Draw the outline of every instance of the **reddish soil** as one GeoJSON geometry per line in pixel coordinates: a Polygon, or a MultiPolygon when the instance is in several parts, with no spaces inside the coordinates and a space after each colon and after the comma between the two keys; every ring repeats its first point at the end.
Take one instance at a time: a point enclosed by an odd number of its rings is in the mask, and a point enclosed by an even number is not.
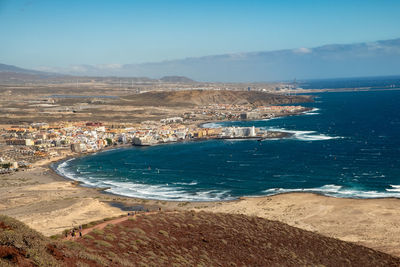
{"type": "Polygon", "coordinates": [[[116,225],[108,225],[100,231],[93,231],[84,238],[76,241],[106,261],[108,266],[119,266],[133,264],[137,266],[194,266],[199,264],[205,266],[269,266],[273,265],[286,266],[308,265],[343,266],[400,266],[400,259],[363,247],[295,228],[282,223],[239,215],[231,215],[184,212],[180,213],[163,213],[137,216],[134,220],[125,220],[116,225]]]}
{"type": "Polygon", "coordinates": [[[0,259],[5,259],[16,265],[25,267],[32,266],[36,266],[30,260],[26,258],[26,252],[21,250],[16,249],[15,247],[7,246],[0,246],[0,259]]]}
{"type": "MultiPolygon", "coordinates": [[[[133,218],[138,215],[137,214],[135,215],[131,215],[118,218],[110,220],[104,222],[88,228],[82,229],[81,234],[82,232],[82,236],[84,236],[89,233],[96,229],[99,230],[100,230],[104,229],[107,225],[112,224],[118,224],[129,219],[129,218],[133,218]]],[[[68,236],[65,238],[62,239],[66,240],[77,240],[75,239],[79,238],[79,230],[78,232],[77,230],[76,235],[74,239],[69,233],[68,236]]],[[[143,215],[153,214],[157,212],[148,212],[146,213],[142,213],[142,215],[145,214],[143,215]]]]}
{"type": "Polygon", "coordinates": [[[120,218],[100,224],[88,229],[84,237],[73,240],[53,240],[46,238],[16,220],[0,215],[0,221],[4,221],[0,230],[0,265],[31,266],[191,266],[302,266],[306,265],[317,266],[400,266],[400,259],[365,247],[331,238],[293,227],[280,222],[242,215],[235,215],[198,212],[155,212],[120,218]]]}
{"type": "Polygon", "coordinates": [[[0,229],[5,230],[9,230],[12,228],[8,226],[4,223],[5,222],[0,221],[0,229]]]}

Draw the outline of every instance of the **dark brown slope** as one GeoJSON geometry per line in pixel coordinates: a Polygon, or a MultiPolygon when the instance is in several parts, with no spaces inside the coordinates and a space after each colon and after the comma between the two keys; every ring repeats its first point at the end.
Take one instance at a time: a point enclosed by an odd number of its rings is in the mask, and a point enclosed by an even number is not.
{"type": "MultiPolygon", "coordinates": [[[[0,229],[0,255],[11,248],[21,251],[19,262],[30,264],[37,262],[29,256],[29,246],[41,256],[41,261],[47,260],[43,266],[50,265],[57,259],[59,264],[70,266],[302,266],[306,265],[319,266],[400,266],[400,259],[368,248],[326,237],[283,224],[279,222],[241,215],[235,215],[187,212],[177,212],[174,213],[142,214],[116,225],[109,225],[102,230],[96,230],[76,241],[46,243],[41,235],[37,235],[38,243],[33,242],[31,234],[27,244],[4,239],[5,235],[23,235],[18,231],[10,230],[9,221],[0,229]]],[[[0,265],[12,262],[11,258],[0,259],[0,265]]],[[[11,228],[15,227],[15,222],[11,228]]]]}
{"type": "Polygon", "coordinates": [[[57,266],[58,264],[57,260],[51,255],[47,249],[49,243],[49,239],[20,222],[7,216],[0,215],[0,266],[57,266]]]}
{"type": "Polygon", "coordinates": [[[123,97],[123,99],[129,101],[130,105],[141,106],[193,106],[213,104],[249,104],[257,106],[261,105],[280,104],[284,104],[304,102],[308,102],[312,99],[308,96],[289,96],[253,91],[242,91],[220,90],[182,90],[180,91],[163,91],[149,92],[123,97]]]}

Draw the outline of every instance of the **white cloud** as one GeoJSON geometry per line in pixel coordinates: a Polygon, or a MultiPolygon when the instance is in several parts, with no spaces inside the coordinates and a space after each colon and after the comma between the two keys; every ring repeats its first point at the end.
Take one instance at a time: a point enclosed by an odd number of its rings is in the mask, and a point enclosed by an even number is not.
{"type": "Polygon", "coordinates": [[[82,65],[74,65],[70,67],[71,71],[76,72],[87,72],[88,70],[88,68],[82,65]]]}
{"type": "Polygon", "coordinates": [[[386,48],[377,42],[371,42],[366,44],[369,51],[370,50],[376,50],[386,48]]]}
{"type": "Polygon", "coordinates": [[[103,64],[97,65],[95,66],[99,69],[106,70],[111,70],[109,69],[114,70],[120,69],[124,66],[122,64],[118,64],[114,63],[112,64],[103,64]]]}
{"type": "Polygon", "coordinates": [[[34,69],[34,70],[46,72],[55,72],[59,71],[59,68],[54,67],[40,66],[32,69],[34,69]]]}
{"type": "Polygon", "coordinates": [[[306,48],[303,47],[303,48],[294,49],[293,52],[299,54],[307,54],[312,53],[312,49],[306,48]]]}

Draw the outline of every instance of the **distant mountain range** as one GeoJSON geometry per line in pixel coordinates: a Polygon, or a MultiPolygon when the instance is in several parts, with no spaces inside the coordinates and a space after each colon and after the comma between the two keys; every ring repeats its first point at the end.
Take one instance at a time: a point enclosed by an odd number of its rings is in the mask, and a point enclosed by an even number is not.
{"type": "Polygon", "coordinates": [[[58,79],[66,76],[67,75],[48,72],[34,70],[17,67],[12,65],[0,64],[0,82],[10,83],[8,82],[14,83],[30,81],[31,82],[36,81],[40,81],[46,79],[58,79]]]}
{"type": "Polygon", "coordinates": [[[353,77],[395,75],[400,74],[400,39],[396,39],[364,43],[327,45],[314,48],[302,48],[286,50],[229,54],[210,56],[141,64],[115,64],[92,66],[94,65],[81,65],[63,69],[53,69],[57,72],[76,75],[105,76],[145,76],[155,78],[163,76],[173,76],[180,75],[192,78],[199,81],[217,81],[240,82],[270,81],[300,79],[314,79],[344,77],[353,77]]]}
{"type": "Polygon", "coordinates": [[[40,71],[34,70],[21,68],[16,66],[3,64],[0,63],[0,73],[13,73],[18,74],[37,75],[41,75],[45,76],[54,75],[61,75],[55,73],[40,71]]]}
{"type": "MultiPolygon", "coordinates": [[[[16,66],[3,64],[0,63],[0,82],[3,81],[9,82],[10,81],[27,80],[31,81],[45,79],[56,79],[60,81],[67,79],[69,81],[74,78],[80,77],[83,75],[70,75],[52,72],[47,72],[28,69],[22,68],[16,66]]],[[[133,77],[129,76],[129,80],[133,80],[136,82],[156,82],[179,83],[191,83],[196,82],[191,79],[183,76],[165,76],[159,79],[152,79],[145,77],[133,77]]],[[[91,76],[84,75],[84,77],[91,78],[100,78],[105,76],[98,77],[96,76],[91,77],[91,76]]],[[[110,78],[108,74],[107,78],[110,78]]],[[[113,78],[117,78],[115,77],[110,77],[113,78]]]]}
{"type": "MultiPolygon", "coordinates": [[[[56,68],[42,67],[43,73],[53,72],[79,76],[106,76],[129,77],[149,77],[157,79],[163,76],[173,76],[175,80],[182,80],[181,76],[186,76],[198,81],[254,82],[290,80],[295,79],[318,79],[342,77],[360,77],[396,75],[400,74],[400,39],[351,44],[339,44],[327,45],[314,48],[303,48],[274,51],[241,53],[210,56],[150,63],[136,64],[77,65],[64,68],[56,68]]],[[[19,71],[36,72],[17,68],[12,66],[7,66],[10,71],[15,68],[19,71]]],[[[5,65],[0,65],[1,70],[5,65]]]]}

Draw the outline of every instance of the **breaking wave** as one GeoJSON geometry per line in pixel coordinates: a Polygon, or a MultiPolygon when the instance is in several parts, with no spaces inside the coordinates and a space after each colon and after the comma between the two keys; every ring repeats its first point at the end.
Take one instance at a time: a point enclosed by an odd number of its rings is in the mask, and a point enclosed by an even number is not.
{"type": "Polygon", "coordinates": [[[321,187],[313,188],[304,188],[298,189],[294,188],[290,189],[282,188],[273,188],[262,191],[268,195],[273,195],[285,193],[296,192],[306,192],[317,193],[322,194],[328,196],[344,198],[386,198],[391,197],[400,198],[400,186],[391,186],[393,187],[397,187],[397,189],[385,189],[391,192],[381,192],[373,190],[369,191],[357,190],[356,189],[344,188],[342,186],[331,184],[325,185],[321,187]]]}
{"type": "Polygon", "coordinates": [[[318,115],[321,113],[315,112],[321,110],[318,108],[314,108],[311,110],[303,113],[303,115],[318,115]]]}
{"type": "MultiPolygon", "coordinates": [[[[83,186],[91,187],[104,188],[106,192],[129,197],[148,199],[179,201],[217,201],[238,199],[236,198],[240,196],[232,196],[230,190],[198,189],[191,189],[187,187],[198,185],[198,181],[186,182],[176,182],[169,184],[160,184],[156,185],[126,181],[116,181],[111,177],[106,174],[96,174],[96,177],[88,176],[82,176],[82,174],[69,169],[72,158],[59,164],[55,169],[59,174],[67,178],[81,182],[83,186]]],[[[320,187],[310,188],[272,188],[261,191],[262,195],[275,195],[284,193],[299,192],[307,192],[316,193],[328,196],[343,198],[387,198],[389,197],[400,198],[400,185],[392,185],[384,191],[368,190],[363,190],[351,188],[347,188],[339,185],[332,184],[328,184],[320,187]]]]}
{"type": "Polygon", "coordinates": [[[386,191],[391,192],[399,192],[400,194],[400,185],[389,185],[392,187],[388,189],[386,189],[386,191]]]}
{"type": "Polygon", "coordinates": [[[181,182],[172,183],[173,185],[168,184],[158,185],[154,185],[130,182],[117,181],[113,180],[106,176],[102,176],[96,173],[96,177],[86,176],[82,176],[68,169],[70,162],[74,159],[70,159],[63,162],[55,168],[56,172],[69,179],[81,182],[83,186],[102,188],[106,188],[105,192],[111,193],[124,196],[147,199],[182,201],[212,201],[231,200],[236,198],[231,196],[229,190],[199,190],[195,192],[191,192],[182,186],[190,186],[197,185],[196,180],[189,183],[181,182]]]}
{"type": "Polygon", "coordinates": [[[321,141],[335,139],[340,139],[345,137],[335,136],[330,136],[323,134],[319,134],[315,131],[304,131],[288,130],[284,128],[266,128],[267,130],[284,132],[293,134],[293,139],[304,141],[321,141]]]}

